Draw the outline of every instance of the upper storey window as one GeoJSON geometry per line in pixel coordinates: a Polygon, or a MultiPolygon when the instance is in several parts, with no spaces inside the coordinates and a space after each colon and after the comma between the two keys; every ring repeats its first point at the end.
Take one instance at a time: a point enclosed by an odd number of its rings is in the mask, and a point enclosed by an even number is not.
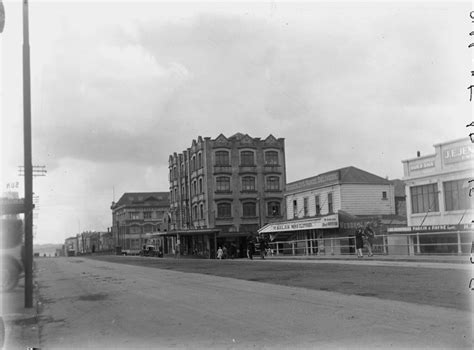
{"type": "Polygon", "coordinates": [[[217,151],[215,154],[216,158],[216,162],[215,165],[221,166],[225,166],[230,165],[229,156],[229,152],[227,151],[217,151]]]}
{"type": "Polygon", "coordinates": [[[266,152],[265,153],[265,164],[268,165],[277,165],[279,164],[278,157],[278,152],[276,151],[268,151],[266,152]]]}
{"type": "Polygon", "coordinates": [[[241,165],[246,166],[254,166],[255,164],[254,156],[254,152],[250,151],[242,151],[241,154],[241,165]]]}

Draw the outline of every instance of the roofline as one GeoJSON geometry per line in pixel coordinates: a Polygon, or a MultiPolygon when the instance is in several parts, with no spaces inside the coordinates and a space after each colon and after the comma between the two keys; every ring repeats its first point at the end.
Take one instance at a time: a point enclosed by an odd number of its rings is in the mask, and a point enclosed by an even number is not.
{"type": "Polygon", "coordinates": [[[461,138],[445,142],[434,144],[433,147],[441,146],[442,145],[446,145],[459,142],[462,141],[470,141],[470,138],[468,137],[464,137],[462,138],[461,138]]]}

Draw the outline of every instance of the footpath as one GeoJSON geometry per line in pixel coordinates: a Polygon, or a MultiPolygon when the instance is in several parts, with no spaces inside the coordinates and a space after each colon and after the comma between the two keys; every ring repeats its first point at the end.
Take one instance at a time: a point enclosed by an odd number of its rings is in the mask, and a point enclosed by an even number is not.
{"type": "MultiPolygon", "coordinates": [[[[2,318],[5,328],[5,333],[3,341],[2,348],[7,350],[14,349],[22,349],[33,348],[40,349],[40,335],[39,320],[41,316],[39,312],[39,299],[38,290],[35,284],[33,308],[24,308],[24,280],[21,280],[19,284],[13,291],[7,292],[2,294],[1,312],[2,318]]],[[[458,256],[392,256],[376,255],[372,257],[365,256],[361,260],[352,255],[342,256],[306,256],[274,255],[266,257],[264,261],[284,261],[296,263],[326,263],[349,264],[371,265],[378,266],[404,266],[434,268],[449,268],[471,270],[474,265],[470,261],[470,257],[466,255],[458,256]]],[[[261,261],[260,256],[255,256],[254,261],[261,261]]]]}

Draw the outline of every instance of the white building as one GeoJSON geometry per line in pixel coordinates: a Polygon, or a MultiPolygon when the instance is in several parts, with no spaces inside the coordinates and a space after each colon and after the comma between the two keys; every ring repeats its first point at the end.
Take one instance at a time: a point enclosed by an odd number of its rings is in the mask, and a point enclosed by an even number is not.
{"type": "Polygon", "coordinates": [[[316,250],[321,251],[321,239],[330,237],[347,237],[343,240],[331,240],[331,253],[336,254],[353,253],[353,240],[347,238],[353,235],[356,222],[363,222],[365,217],[370,223],[376,218],[395,215],[395,200],[393,184],[388,180],[355,167],[350,166],[287,184],[285,196],[286,206],[286,221],[267,225],[258,232],[262,234],[270,234],[274,240],[290,239],[302,241],[306,254],[313,254],[315,250],[315,245],[320,244],[316,250]],[[337,247],[332,246],[337,243],[337,247]]]}
{"type": "Polygon", "coordinates": [[[470,186],[469,180],[473,178],[472,164],[474,147],[469,138],[461,139],[434,145],[435,153],[427,156],[419,156],[415,158],[402,161],[404,169],[404,178],[407,202],[407,227],[403,229],[391,229],[391,233],[404,232],[412,235],[410,241],[410,253],[466,253],[470,251],[473,213],[472,204],[469,194],[470,186]]]}

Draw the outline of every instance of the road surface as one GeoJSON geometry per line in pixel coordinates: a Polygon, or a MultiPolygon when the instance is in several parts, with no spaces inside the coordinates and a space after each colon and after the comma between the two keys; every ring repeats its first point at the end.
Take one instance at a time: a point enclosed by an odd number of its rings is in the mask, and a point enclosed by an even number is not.
{"type": "Polygon", "coordinates": [[[469,348],[472,343],[471,326],[472,312],[457,308],[443,307],[371,297],[280,285],[157,268],[115,263],[84,258],[37,259],[37,280],[39,285],[41,349],[86,348],[176,348],[217,348],[221,349],[264,348],[273,349],[308,348],[469,348]]]}

